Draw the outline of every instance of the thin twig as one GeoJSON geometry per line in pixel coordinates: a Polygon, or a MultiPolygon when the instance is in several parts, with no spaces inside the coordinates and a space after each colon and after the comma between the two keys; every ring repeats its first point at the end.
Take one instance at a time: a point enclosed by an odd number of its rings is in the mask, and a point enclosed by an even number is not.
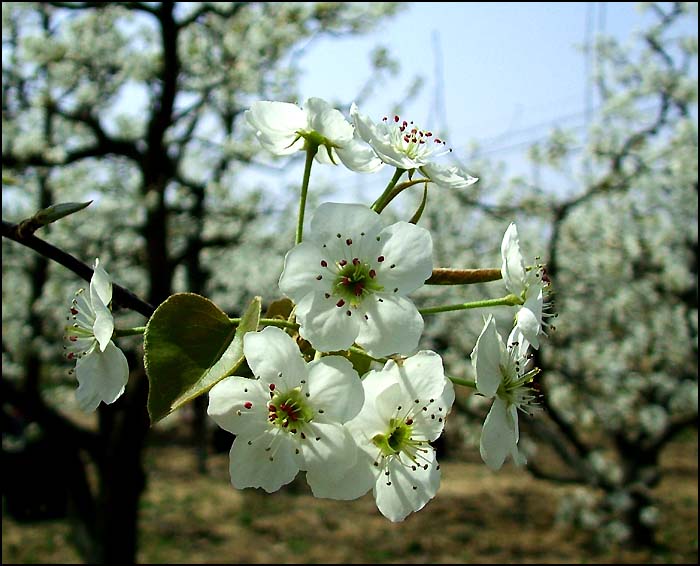
{"type": "MultiPolygon", "coordinates": [[[[86,281],[90,281],[94,272],[88,265],[61,249],[31,234],[21,234],[20,225],[2,220],[2,236],[17,242],[35,251],[41,255],[65,267],[86,281]]],[[[113,284],[113,293],[114,301],[122,306],[135,311],[149,318],[155,309],[152,305],[142,300],[126,288],[113,284]]]]}

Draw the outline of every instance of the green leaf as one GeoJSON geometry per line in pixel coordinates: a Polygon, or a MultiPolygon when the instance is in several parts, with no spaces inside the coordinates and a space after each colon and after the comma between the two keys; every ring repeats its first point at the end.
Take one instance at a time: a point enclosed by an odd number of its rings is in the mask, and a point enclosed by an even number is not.
{"type": "Polygon", "coordinates": [[[180,293],[171,296],[157,308],[149,320],[144,335],[145,367],[149,382],[148,410],[152,425],[187,402],[205,393],[219,381],[237,371],[244,361],[243,346],[243,335],[247,332],[257,330],[261,311],[261,298],[257,297],[251,302],[237,327],[224,312],[208,299],[192,293],[180,293]]]}
{"type": "Polygon", "coordinates": [[[291,313],[294,306],[294,303],[288,298],[284,297],[276,300],[270,303],[265,315],[266,318],[278,318],[283,320],[287,320],[291,313]]]}

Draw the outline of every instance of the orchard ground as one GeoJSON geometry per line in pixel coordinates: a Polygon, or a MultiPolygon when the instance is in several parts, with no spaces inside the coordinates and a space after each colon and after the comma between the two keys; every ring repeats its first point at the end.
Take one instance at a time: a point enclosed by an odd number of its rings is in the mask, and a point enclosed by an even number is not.
{"type": "MultiPolygon", "coordinates": [[[[664,476],[655,493],[660,499],[659,549],[652,551],[643,549],[595,548],[583,532],[555,525],[554,519],[559,498],[573,487],[538,480],[509,464],[496,474],[488,470],[475,451],[468,451],[456,458],[442,461],[443,481],[437,497],[402,523],[392,524],[378,513],[371,494],[350,503],[314,499],[301,478],[272,496],[256,490],[235,491],[228,482],[228,454],[211,453],[208,462],[209,475],[198,475],[195,450],[186,444],[184,430],[155,431],[145,457],[150,480],[142,502],[139,562],[144,563],[539,563],[698,563],[698,450],[697,433],[689,433],[668,446],[662,457],[664,476]]],[[[63,519],[30,524],[16,522],[3,510],[2,537],[2,563],[80,563],[80,558],[69,542],[70,527],[63,519]]]]}

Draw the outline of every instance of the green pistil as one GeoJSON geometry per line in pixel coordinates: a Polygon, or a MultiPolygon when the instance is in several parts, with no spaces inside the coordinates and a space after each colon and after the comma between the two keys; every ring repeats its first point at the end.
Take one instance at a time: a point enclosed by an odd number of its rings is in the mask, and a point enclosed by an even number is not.
{"type": "Polygon", "coordinates": [[[398,454],[414,443],[411,439],[412,429],[412,422],[396,419],[391,419],[389,427],[390,431],[387,435],[378,434],[373,437],[372,441],[380,450],[383,456],[390,456],[398,454]]]}
{"type": "Polygon", "coordinates": [[[333,285],[334,294],[341,297],[353,306],[359,305],[365,296],[383,290],[383,286],[377,283],[376,278],[376,271],[367,264],[360,261],[355,257],[351,262],[339,263],[339,270],[333,285]]]}
{"type": "Polygon", "coordinates": [[[290,432],[295,433],[305,424],[312,421],[314,414],[312,410],[305,404],[301,389],[298,387],[287,392],[275,394],[268,404],[269,415],[268,418],[270,422],[277,426],[290,432]]]}
{"type": "MultiPolygon", "coordinates": [[[[514,378],[509,374],[503,366],[501,366],[501,372],[504,378],[498,388],[497,392],[497,396],[506,401],[520,406],[520,404],[524,398],[524,389],[529,389],[529,385],[540,372],[540,368],[534,368],[524,374],[514,378]]],[[[529,399],[529,396],[525,396],[529,399]]]]}

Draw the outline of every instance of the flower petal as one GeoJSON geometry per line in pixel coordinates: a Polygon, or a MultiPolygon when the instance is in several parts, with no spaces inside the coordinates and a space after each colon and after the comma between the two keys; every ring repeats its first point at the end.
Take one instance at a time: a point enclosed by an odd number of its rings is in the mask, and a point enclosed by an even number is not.
{"type": "Polygon", "coordinates": [[[387,467],[388,475],[380,474],[375,484],[374,493],[377,506],[380,512],[393,522],[402,521],[412,512],[422,509],[437,493],[440,483],[440,472],[437,466],[434,449],[430,448],[424,455],[423,465],[415,466],[415,470],[410,466],[394,457],[390,461],[387,467]]]}
{"type": "Polygon", "coordinates": [[[357,343],[364,347],[371,355],[379,357],[396,353],[409,354],[415,350],[423,330],[424,324],[422,317],[413,303],[405,297],[383,293],[378,293],[364,300],[362,307],[368,319],[362,321],[357,338],[357,343]]]}
{"type": "Polygon", "coordinates": [[[269,326],[258,332],[249,332],[244,335],[244,353],[248,364],[256,377],[259,377],[263,386],[274,384],[285,391],[298,386],[307,375],[306,365],[298,347],[293,339],[279,328],[269,326]]]}
{"type": "Polygon", "coordinates": [[[360,448],[368,452],[376,453],[376,448],[372,443],[372,438],[378,434],[386,434],[389,427],[389,420],[394,416],[393,411],[395,409],[394,400],[402,394],[401,387],[389,373],[373,370],[366,375],[362,381],[362,385],[365,393],[365,399],[363,407],[356,417],[349,421],[346,425],[360,448]],[[380,400],[378,408],[377,401],[382,394],[386,400],[380,400]],[[393,388],[391,392],[384,394],[389,388],[393,388]]]}
{"type": "Polygon", "coordinates": [[[387,291],[405,295],[421,287],[427,279],[431,276],[433,267],[433,250],[432,239],[429,231],[421,227],[402,221],[391,225],[383,229],[379,234],[381,245],[380,252],[384,259],[377,267],[377,280],[387,291]]]}
{"type": "Polygon", "coordinates": [[[393,376],[384,370],[385,378],[392,384],[379,393],[374,400],[374,409],[381,420],[383,424],[380,433],[385,434],[391,432],[391,428],[390,422],[399,414],[405,414],[413,400],[409,398],[404,390],[399,383],[394,383],[393,376]]]}
{"type": "Polygon", "coordinates": [[[308,293],[297,305],[297,320],[300,325],[299,331],[302,337],[309,341],[316,350],[327,352],[342,350],[349,348],[356,339],[360,329],[359,312],[354,313],[346,307],[337,307],[337,298],[331,297],[327,299],[323,292],[308,293]],[[350,312],[350,317],[346,314],[350,312]]]}
{"type": "Polygon", "coordinates": [[[76,393],[76,397],[82,410],[89,412],[94,411],[101,401],[111,404],[123,394],[128,378],[129,372],[128,363],[124,354],[111,340],[103,351],[95,347],[76,362],[76,375],[79,385],[76,393]]]}
{"type": "Polygon", "coordinates": [[[502,341],[496,327],[495,320],[492,315],[489,315],[473,350],[471,356],[472,363],[476,376],[476,382],[477,390],[483,395],[487,397],[494,397],[501,383],[502,377],[500,368],[503,349],[502,341]]]}
{"type": "Polygon", "coordinates": [[[95,320],[93,324],[92,331],[100,346],[100,350],[104,351],[112,337],[114,326],[112,314],[108,306],[112,296],[112,286],[108,276],[104,270],[99,265],[99,259],[95,260],[93,275],[90,284],[90,306],[95,315],[95,320]]]}
{"type": "Polygon", "coordinates": [[[92,331],[99,344],[100,350],[104,351],[108,346],[111,341],[114,329],[114,323],[112,314],[108,307],[104,306],[99,300],[93,302],[92,306],[95,313],[95,322],[94,320],[92,331]]]}
{"type": "Polygon", "coordinates": [[[103,268],[99,266],[99,260],[97,257],[94,264],[93,273],[90,281],[91,297],[93,293],[93,288],[103,305],[108,306],[112,298],[112,284],[109,276],[103,268]]]}
{"type": "Polygon", "coordinates": [[[449,413],[454,402],[455,396],[454,387],[451,381],[446,380],[444,388],[439,397],[426,406],[427,410],[418,412],[414,414],[414,421],[413,428],[414,436],[423,438],[430,442],[435,441],[442,434],[444,427],[446,418],[449,413]]]}
{"type": "Polygon", "coordinates": [[[515,223],[511,223],[505,233],[502,241],[501,248],[502,264],[501,273],[507,289],[519,298],[526,289],[525,284],[525,268],[519,245],[519,239],[517,229],[515,223]]]}
{"type": "Polygon", "coordinates": [[[261,144],[272,153],[278,155],[287,155],[303,149],[304,139],[294,140],[298,137],[297,132],[307,130],[307,116],[306,112],[294,104],[274,101],[257,101],[252,104],[249,110],[245,111],[245,117],[249,124],[256,130],[256,134],[261,144]]]}
{"type": "Polygon", "coordinates": [[[440,398],[448,382],[445,376],[442,360],[439,355],[431,351],[421,351],[406,359],[399,365],[392,361],[387,362],[384,371],[395,375],[409,399],[413,400],[418,399],[424,404],[430,400],[440,398]]]}
{"type": "Polygon", "coordinates": [[[495,471],[501,468],[507,455],[517,453],[518,429],[516,412],[515,417],[506,402],[496,397],[483,425],[480,443],[480,449],[481,457],[488,467],[495,471]]]}
{"type": "Polygon", "coordinates": [[[508,344],[515,348],[516,348],[517,354],[519,358],[525,357],[530,346],[529,341],[525,337],[522,332],[518,327],[516,323],[508,337],[508,344]]]}
{"type": "Polygon", "coordinates": [[[340,111],[334,108],[327,102],[321,98],[313,97],[307,100],[304,106],[307,112],[308,118],[308,128],[317,132],[334,144],[341,144],[353,138],[354,134],[354,130],[352,126],[346,119],[340,111]]]}
{"type": "Polygon", "coordinates": [[[322,244],[336,240],[344,241],[348,239],[359,239],[362,232],[367,237],[371,237],[381,229],[381,220],[378,214],[365,205],[337,203],[323,203],[315,211],[311,220],[308,238],[322,244]]]}
{"type": "Polygon", "coordinates": [[[435,184],[443,188],[454,190],[459,190],[467,188],[478,181],[478,178],[471,176],[467,171],[460,167],[456,166],[449,167],[433,163],[428,163],[421,167],[421,171],[435,184]]]}
{"type": "Polygon", "coordinates": [[[260,381],[237,376],[230,376],[217,383],[209,392],[209,402],[207,412],[220,427],[236,435],[249,436],[256,436],[267,428],[269,392],[260,381]]]}
{"type": "Polygon", "coordinates": [[[351,500],[359,498],[368,492],[376,482],[376,475],[373,471],[372,460],[371,456],[362,450],[357,450],[357,458],[355,464],[340,476],[333,473],[328,473],[323,469],[307,471],[306,476],[307,481],[310,486],[315,497],[342,500],[351,500]]]}
{"type": "Polygon", "coordinates": [[[249,439],[239,436],[234,440],[230,453],[229,471],[233,486],[239,489],[250,487],[259,487],[270,493],[279,490],[282,486],[291,482],[298,473],[299,468],[294,457],[295,443],[287,433],[276,431],[268,431],[254,439],[249,439]]]}
{"type": "Polygon", "coordinates": [[[360,138],[367,143],[379,136],[374,123],[368,116],[361,113],[355,102],[352,102],[350,110],[350,116],[355,126],[355,130],[360,138]]]}
{"type": "Polygon", "coordinates": [[[375,173],[385,165],[377,156],[373,149],[357,138],[352,139],[344,142],[341,147],[336,148],[336,153],[343,164],[349,169],[356,172],[367,173],[375,173]]]}
{"type": "Polygon", "coordinates": [[[535,350],[539,348],[539,335],[541,330],[542,322],[543,292],[542,287],[529,287],[527,294],[528,296],[525,302],[517,313],[517,327],[522,333],[524,337],[532,346],[535,350]]]}
{"type": "Polygon", "coordinates": [[[305,295],[311,292],[329,290],[332,285],[334,275],[327,267],[323,267],[321,262],[324,261],[328,264],[332,264],[327,256],[315,242],[303,241],[288,252],[285,257],[284,268],[279,280],[280,291],[292,298],[295,302],[299,302],[305,295]],[[323,278],[319,281],[318,276],[323,278]]]}
{"type": "Polygon", "coordinates": [[[301,451],[301,455],[304,465],[300,468],[307,470],[321,471],[337,476],[341,475],[355,464],[357,456],[357,447],[349,433],[342,425],[335,423],[325,423],[314,421],[304,427],[305,438],[299,440],[298,444],[301,451]]]}
{"type": "Polygon", "coordinates": [[[361,380],[349,360],[339,356],[327,356],[308,364],[308,386],[307,390],[310,395],[309,399],[318,414],[319,409],[323,410],[323,419],[344,423],[355,416],[363,406],[364,398],[364,392],[361,380]]]}

